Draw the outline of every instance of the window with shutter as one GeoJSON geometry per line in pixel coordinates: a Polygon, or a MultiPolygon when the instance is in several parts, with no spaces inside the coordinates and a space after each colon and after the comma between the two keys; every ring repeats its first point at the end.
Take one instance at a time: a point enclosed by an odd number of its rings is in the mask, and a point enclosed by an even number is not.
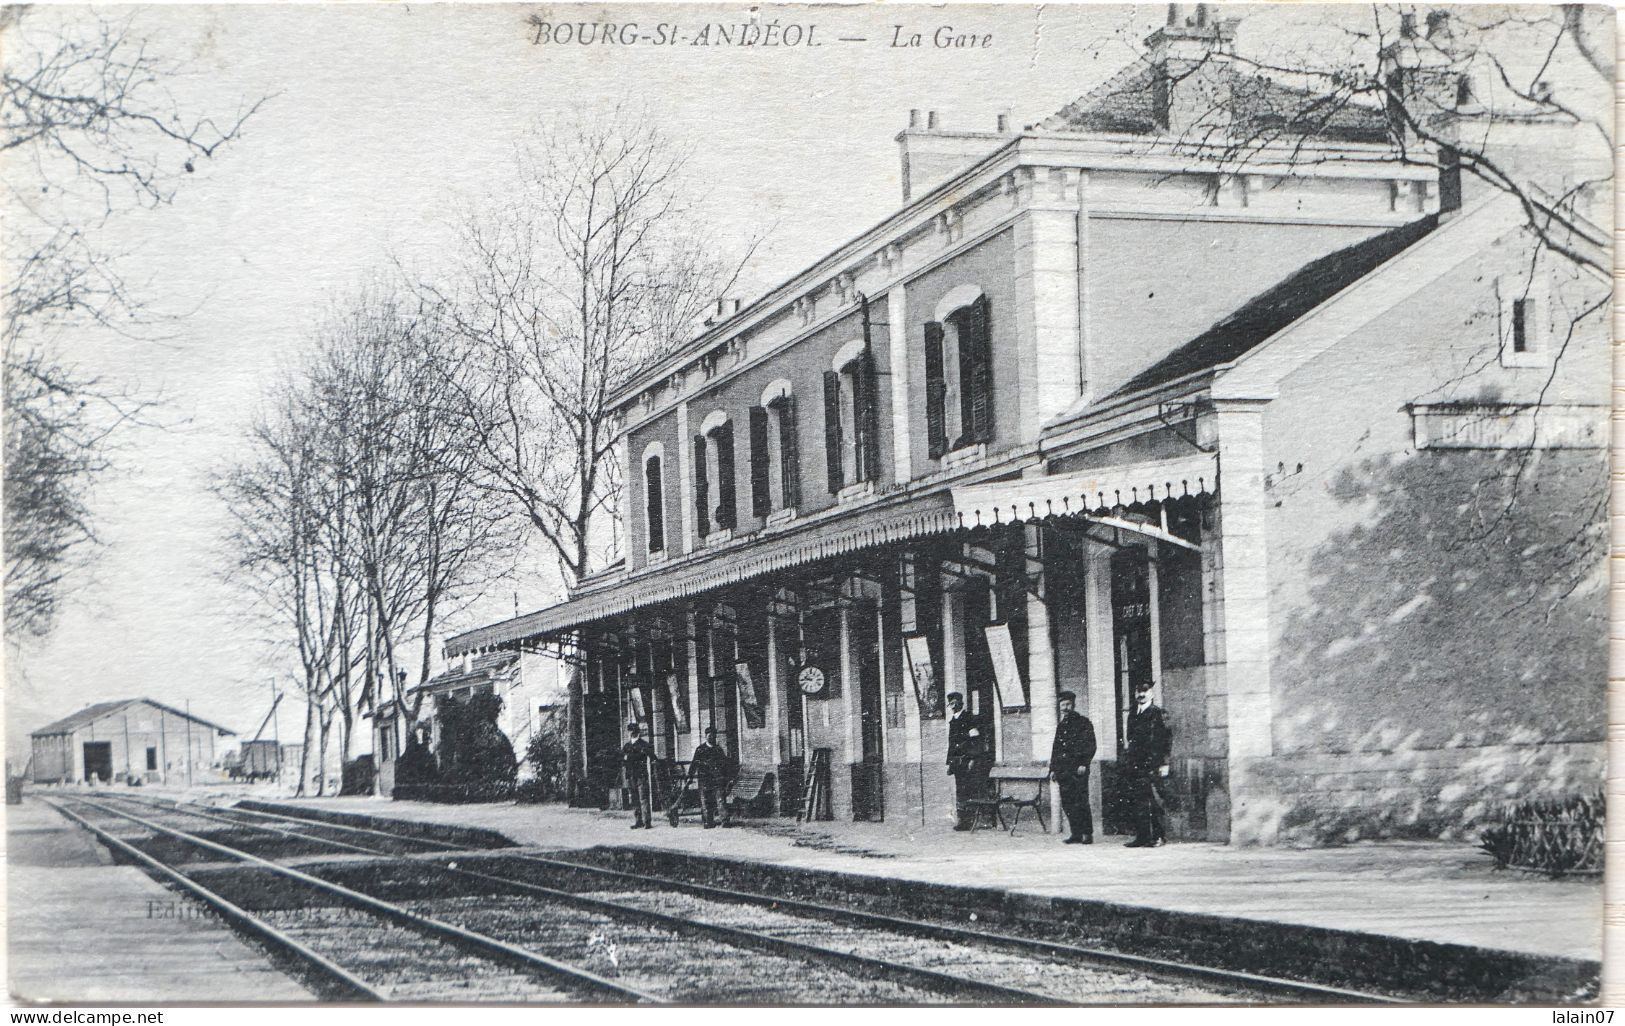
{"type": "Polygon", "coordinates": [[[651,456],[645,463],[645,504],[647,535],[647,550],[652,553],[662,552],[664,548],[663,496],[662,460],[657,456],[651,456]]]}
{"type": "Polygon", "coordinates": [[[972,346],[975,355],[968,390],[972,398],[969,423],[972,441],[990,442],[994,434],[993,352],[991,330],[991,304],[987,296],[983,295],[972,304],[970,320],[972,346]]]}
{"type": "Polygon", "coordinates": [[[694,478],[697,534],[702,539],[709,535],[710,521],[709,485],[707,470],[707,451],[705,435],[696,435],[693,440],[694,458],[694,478]]]}
{"type": "Polygon", "coordinates": [[[972,307],[966,306],[954,311],[948,319],[954,330],[957,361],[959,433],[952,443],[954,450],[975,442],[975,402],[978,348],[972,307]]]}
{"type": "Polygon", "coordinates": [[[873,354],[867,347],[859,358],[857,377],[859,384],[857,392],[861,400],[859,407],[855,412],[855,422],[860,425],[862,439],[859,449],[859,480],[877,481],[879,477],[879,439],[877,370],[873,354]]]}
{"type": "Polygon", "coordinates": [[[778,412],[782,494],[784,505],[792,510],[800,506],[800,476],[799,443],[795,399],[793,395],[785,395],[775,402],[778,412]]]}
{"type": "Polygon", "coordinates": [[[940,458],[947,450],[945,401],[946,397],[946,383],[944,373],[944,329],[940,322],[929,322],[924,326],[925,346],[925,387],[928,457],[932,459],[940,458]]]}
{"type": "Polygon", "coordinates": [[[839,492],[844,485],[842,458],[842,447],[843,441],[841,423],[840,394],[840,375],[834,371],[826,371],[823,376],[825,420],[826,466],[828,490],[831,494],[839,492]]]}
{"type": "Polygon", "coordinates": [[[711,436],[717,452],[718,480],[717,484],[718,504],[715,521],[720,528],[731,531],[737,524],[733,430],[732,423],[728,422],[715,429],[711,436]]]}
{"type": "Polygon", "coordinates": [[[752,514],[758,518],[765,518],[772,510],[770,455],[769,451],[768,410],[760,405],[749,408],[750,464],[750,474],[752,494],[752,514]]]}

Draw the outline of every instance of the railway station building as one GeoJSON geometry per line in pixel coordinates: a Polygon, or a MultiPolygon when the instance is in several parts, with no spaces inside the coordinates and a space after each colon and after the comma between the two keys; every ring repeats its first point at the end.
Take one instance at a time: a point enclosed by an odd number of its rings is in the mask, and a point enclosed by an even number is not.
{"type": "Polygon", "coordinates": [[[236,736],[234,731],[149,699],[141,698],[97,703],[31,733],[31,766],[25,777],[35,784],[61,784],[87,781],[161,783],[183,782],[217,764],[217,740],[236,736]]]}
{"type": "MultiPolygon", "coordinates": [[[[564,603],[451,638],[447,655],[544,650],[573,660],[578,802],[609,800],[626,723],[642,722],[662,760],[684,760],[709,726],[746,767],[774,775],[779,813],[795,816],[809,775],[823,775],[830,817],[948,826],[954,783],[945,773],[945,694],[959,691],[993,740],[998,767],[1044,773],[1061,690],[1073,691],[1101,740],[1091,799],[1107,834],[1126,830],[1116,767],[1134,684],[1149,680],[1174,729],[1169,837],[1245,843],[1324,843],[1378,836],[1463,836],[1509,800],[1593,792],[1603,781],[1609,282],[1538,244],[1517,201],[1468,177],[1395,161],[1383,111],[1350,106],[1323,120],[1311,140],[1259,141],[1243,169],[1184,131],[1195,109],[1261,123],[1305,97],[1228,67],[1229,25],[1177,14],[1148,41],[1149,57],[1037,125],[954,132],[929,113],[900,133],[904,203],[883,221],[743,308],[723,304],[702,334],[619,389],[623,559],[583,581],[564,603]]],[[[1531,121],[1507,138],[1507,158],[1551,159],[1564,127],[1531,121]]],[[[1453,99],[1440,115],[1467,133],[1483,115],[1467,90],[1445,81],[1453,99]]]]}

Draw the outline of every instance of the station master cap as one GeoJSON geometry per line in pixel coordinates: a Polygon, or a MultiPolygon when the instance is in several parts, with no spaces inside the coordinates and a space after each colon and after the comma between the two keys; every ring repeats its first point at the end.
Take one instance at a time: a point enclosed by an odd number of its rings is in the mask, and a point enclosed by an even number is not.
{"type": "Polygon", "coordinates": [[[1073,691],[1067,690],[1063,690],[1057,693],[1057,701],[1065,701],[1076,702],[1076,695],[1073,691]]]}

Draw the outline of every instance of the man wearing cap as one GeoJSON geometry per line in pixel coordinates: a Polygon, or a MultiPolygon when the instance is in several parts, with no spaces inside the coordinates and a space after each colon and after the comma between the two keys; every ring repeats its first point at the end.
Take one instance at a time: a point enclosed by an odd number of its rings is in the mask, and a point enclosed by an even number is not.
{"type": "Polygon", "coordinates": [[[1163,781],[1168,775],[1172,733],[1166,722],[1164,711],[1151,700],[1152,682],[1142,679],[1134,685],[1135,706],[1129,713],[1126,729],[1126,744],[1121,764],[1134,803],[1136,835],[1125,847],[1161,847],[1165,842],[1165,812],[1162,791],[1163,781]]]}
{"type": "Polygon", "coordinates": [[[947,772],[955,778],[956,831],[967,831],[973,829],[975,812],[969,803],[971,799],[984,797],[987,769],[986,746],[981,727],[964,709],[963,695],[953,691],[946,699],[950,716],[948,726],[947,772]]]}
{"type": "Polygon", "coordinates": [[[717,730],[709,726],[704,733],[704,739],[694,750],[690,770],[694,775],[700,792],[702,816],[705,828],[710,829],[716,825],[719,809],[723,827],[730,826],[730,814],[723,800],[724,792],[737,772],[737,764],[716,742],[717,730]]]}
{"type": "Polygon", "coordinates": [[[627,724],[629,739],[622,747],[622,759],[627,788],[631,796],[635,819],[632,829],[643,827],[653,829],[651,800],[653,787],[653,766],[655,754],[649,742],[641,737],[639,724],[634,721],[627,724]]]}
{"type": "Polygon", "coordinates": [[[1063,843],[1072,844],[1093,844],[1093,828],[1089,797],[1090,764],[1095,756],[1097,747],[1095,734],[1091,721],[1075,710],[1076,694],[1070,691],[1060,691],[1058,695],[1058,716],[1050,763],[1051,774],[1059,786],[1061,806],[1070,828],[1070,834],[1063,843]]]}

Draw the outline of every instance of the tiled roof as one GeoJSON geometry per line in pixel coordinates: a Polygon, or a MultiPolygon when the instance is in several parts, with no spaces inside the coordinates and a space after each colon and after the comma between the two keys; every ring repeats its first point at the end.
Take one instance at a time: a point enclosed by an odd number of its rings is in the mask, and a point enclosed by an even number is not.
{"type": "Polygon", "coordinates": [[[137,698],[98,703],[63,718],[33,732],[31,736],[42,736],[72,733],[82,727],[113,714],[132,704],[144,703],[175,716],[181,717],[224,734],[235,734],[235,732],[198,717],[146,698],[137,698]]]}
{"type": "Polygon", "coordinates": [[[1195,338],[1182,345],[1118,389],[1113,396],[1129,394],[1232,361],[1269,338],[1370,273],[1433,231],[1439,222],[1437,216],[1428,216],[1372,237],[1315,260],[1251,299],[1195,338]]]}
{"type": "Polygon", "coordinates": [[[434,690],[465,683],[478,683],[491,680],[513,668],[519,662],[519,654],[509,651],[500,651],[477,655],[471,661],[467,670],[454,666],[433,677],[422,686],[426,690],[434,690]]]}
{"type": "MultiPolygon", "coordinates": [[[[1387,122],[1382,111],[1350,102],[1346,97],[1333,97],[1280,83],[1263,76],[1243,74],[1228,64],[1219,66],[1232,96],[1226,113],[1234,127],[1231,134],[1260,140],[1280,135],[1290,139],[1309,137],[1336,141],[1382,143],[1387,137],[1387,122]]],[[[1037,125],[1042,130],[1060,132],[1107,132],[1152,135],[1160,130],[1153,104],[1155,67],[1143,60],[1127,68],[1037,125]]]]}

